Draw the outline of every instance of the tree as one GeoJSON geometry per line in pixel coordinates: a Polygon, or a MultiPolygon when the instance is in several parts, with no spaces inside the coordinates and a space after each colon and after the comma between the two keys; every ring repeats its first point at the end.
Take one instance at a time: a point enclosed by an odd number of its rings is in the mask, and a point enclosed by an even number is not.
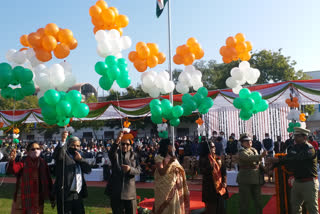
{"type": "Polygon", "coordinates": [[[88,97],[87,96],[85,103],[96,103],[97,101],[97,100],[96,96],[92,95],[88,97]]]}
{"type": "Polygon", "coordinates": [[[28,96],[23,99],[24,100],[19,101],[15,101],[12,99],[5,99],[2,97],[0,97],[0,110],[13,110],[14,108],[17,109],[28,109],[39,108],[38,102],[38,98],[35,96],[28,96]]]}

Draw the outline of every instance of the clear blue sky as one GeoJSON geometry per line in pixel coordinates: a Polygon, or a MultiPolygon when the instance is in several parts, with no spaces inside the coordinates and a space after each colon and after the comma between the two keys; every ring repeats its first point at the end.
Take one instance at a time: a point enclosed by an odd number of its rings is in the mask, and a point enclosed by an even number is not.
{"type": "MultiPolygon", "coordinates": [[[[224,43],[226,38],[240,32],[244,33],[248,40],[252,42],[254,50],[268,49],[275,50],[282,48],[284,56],[291,56],[297,63],[296,69],[301,69],[305,71],[320,70],[319,52],[320,48],[320,0],[270,0],[266,1],[248,0],[231,0],[227,1],[217,0],[179,0],[172,0],[172,40],[173,54],[178,45],[184,44],[189,37],[196,37],[205,51],[205,60],[214,59],[222,63],[219,49],[224,43]]],[[[92,29],[93,29],[88,10],[97,1],[91,0],[57,0],[53,1],[43,0],[10,0],[1,2],[0,11],[1,28],[0,41],[0,62],[6,62],[5,55],[8,49],[18,49],[22,47],[19,41],[21,35],[33,32],[49,23],[56,23],[59,27],[71,29],[79,44],[77,49],[73,50],[66,60],[71,63],[78,82],[89,82],[98,87],[99,75],[94,72],[94,66],[97,61],[102,60],[96,53],[96,43],[92,29]]],[[[167,15],[166,11],[158,20],[155,14],[156,0],[109,0],[107,5],[117,7],[120,13],[129,16],[129,25],[124,30],[124,34],[132,37],[133,45],[130,50],[122,53],[127,59],[127,54],[135,48],[135,44],[139,41],[158,43],[161,51],[168,56],[167,39],[167,15]]],[[[130,75],[136,85],[140,80],[140,75],[130,63],[130,75]]],[[[168,59],[165,64],[157,66],[154,70],[162,70],[167,68],[168,59]]],[[[55,59],[46,64],[60,62],[55,59]]],[[[173,68],[183,68],[174,65],[173,68]]]]}

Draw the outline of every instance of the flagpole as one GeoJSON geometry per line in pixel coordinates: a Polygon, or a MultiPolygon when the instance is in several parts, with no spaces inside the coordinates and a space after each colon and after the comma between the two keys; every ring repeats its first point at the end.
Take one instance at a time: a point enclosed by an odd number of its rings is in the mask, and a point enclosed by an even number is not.
{"type": "MultiPolygon", "coordinates": [[[[170,80],[173,81],[172,68],[172,64],[171,47],[171,9],[170,11],[171,0],[168,0],[167,4],[168,6],[168,39],[169,57],[169,65],[168,69],[169,69],[170,80]]],[[[171,135],[173,147],[174,147],[175,141],[175,136],[174,127],[172,126],[170,126],[171,135]]],[[[173,92],[171,92],[170,95],[170,101],[172,104],[173,106],[173,92]]]]}

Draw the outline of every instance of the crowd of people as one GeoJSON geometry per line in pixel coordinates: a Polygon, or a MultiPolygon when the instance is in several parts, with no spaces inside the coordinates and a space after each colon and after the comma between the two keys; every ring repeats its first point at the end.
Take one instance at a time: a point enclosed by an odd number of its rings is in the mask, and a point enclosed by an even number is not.
{"type": "MultiPolygon", "coordinates": [[[[113,213],[136,213],[136,190],[135,186],[136,176],[140,175],[140,181],[146,181],[154,177],[155,191],[155,201],[153,213],[190,213],[190,200],[187,182],[187,175],[202,174],[202,199],[206,206],[206,213],[225,213],[226,202],[228,198],[227,177],[227,168],[234,168],[239,171],[237,179],[239,186],[239,196],[240,213],[247,213],[250,199],[254,202],[256,213],[262,213],[261,196],[261,186],[264,182],[264,171],[267,167],[267,163],[271,164],[271,169],[276,164],[280,165],[303,160],[306,167],[302,173],[300,168],[293,167],[294,176],[298,179],[314,182],[307,186],[303,184],[298,187],[318,190],[317,181],[317,165],[318,143],[311,137],[306,129],[296,128],[294,138],[292,134],[284,143],[279,135],[276,141],[271,140],[267,132],[261,143],[254,135],[252,139],[248,134],[243,134],[238,141],[232,133],[227,140],[222,132],[213,132],[213,136],[209,139],[203,137],[192,139],[188,137],[178,138],[173,145],[169,139],[151,138],[142,138],[135,141],[127,137],[126,133],[120,132],[117,139],[97,142],[82,140],[74,136],[68,136],[68,132],[62,132],[61,142],[41,143],[19,143],[16,149],[10,149],[10,145],[4,143],[10,153],[7,158],[9,162],[7,172],[18,176],[12,209],[14,213],[42,213],[44,200],[49,198],[53,208],[57,203],[58,213],[84,213],[83,198],[88,196],[84,173],[90,173],[92,168],[103,167],[104,177],[108,182],[105,192],[110,198],[113,213]],[[287,158],[280,159],[272,157],[277,153],[288,153],[287,158]],[[56,175],[55,185],[52,184],[51,175],[56,175]],[[299,148],[299,143],[308,146],[299,148]],[[262,164],[265,158],[266,165],[262,164]]],[[[310,201],[318,196],[316,194],[293,198],[294,209],[298,210],[301,206],[300,202],[307,201],[309,213],[315,213],[315,203],[310,201]]]]}

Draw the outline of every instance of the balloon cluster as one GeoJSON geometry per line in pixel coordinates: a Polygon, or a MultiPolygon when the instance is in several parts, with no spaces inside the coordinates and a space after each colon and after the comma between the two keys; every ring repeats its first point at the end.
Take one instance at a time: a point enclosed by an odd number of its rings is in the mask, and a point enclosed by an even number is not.
{"type": "Polygon", "coordinates": [[[34,67],[40,64],[41,62],[36,57],[35,53],[33,49],[26,49],[28,50],[23,49],[23,50],[21,49],[18,51],[14,49],[9,49],[6,54],[6,58],[8,61],[8,62],[12,63],[13,67],[15,67],[15,65],[21,65],[26,64],[25,67],[30,68],[34,67]]]}
{"type": "Polygon", "coordinates": [[[158,73],[154,71],[149,71],[151,72],[146,72],[141,75],[142,86],[142,90],[146,93],[148,93],[151,97],[155,98],[159,97],[160,93],[163,94],[167,94],[173,92],[175,86],[173,81],[170,81],[170,77],[168,72],[164,71],[158,73]]]}
{"type": "Polygon", "coordinates": [[[289,107],[294,108],[299,108],[299,101],[298,97],[292,97],[292,99],[286,99],[286,101],[285,101],[288,105],[289,107]]]}
{"type": "Polygon", "coordinates": [[[123,126],[123,127],[122,131],[127,133],[131,133],[129,132],[131,131],[129,127],[131,125],[131,121],[130,123],[128,120],[124,121],[123,126]]]}
{"type": "Polygon", "coordinates": [[[233,61],[238,61],[239,59],[243,61],[248,61],[252,58],[251,57],[250,51],[252,50],[252,45],[250,41],[245,41],[245,37],[243,33],[239,33],[234,37],[228,37],[226,40],[226,46],[222,46],[220,49],[220,54],[222,55],[224,64],[225,63],[229,63],[233,61]]]}
{"type": "Polygon", "coordinates": [[[157,128],[158,134],[159,137],[164,139],[168,138],[168,134],[167,127],[168,125],[165,123],[161,123],[163,124],[157,124],[157,128]]]}
{"type": "Polygon", "coordinates": [[[201,46],[195,38],[192,37],[188,39],[186,44],[179,46],[176,49],[176,53],[174,57],[173,58],[174,63],[178,65],[184,64],[185,66],[190,65],[194,64],[193,63],[196,59],[200,59],[204,56],[204,52],[201,46]]]}
{"type": "Polygon", "coordinates": [[[198,130],[198,136],[202,136],[201,135],[205,136],[205,127],[203,123],[204,123],[202,119],[201,118],[200,116],[196,121],[196,122],[198,125],[197,132],[198,130]]]}
{"type": "Polygon", "coordinates": [[[95,5],[91,6],[89,10],[89,13],[91,17],[92,24],[95,26],[93,31],[95,33],[100,30],[110,30],[114,29],[118,31],[122,36],[122,28],[124,28],[129,24],[129,20],[127,16],[123,15],[119,15],[118,9],[114,7],[108,7],[107,3],[103,0],[98,0],[95,5]]]}
{"type": "Polygon", "coordinates": [[[214,102],[213,101],[210,97],[206,97],[208,96],[208,90],[204,87],[202,87],[198,89],[197,93],[192,96],[191,94],[184,94],[182,97],[182,106],[184,110],[184,114],[182,115],[186,116],[190,115],[194,111],[198,110],[200,114],[204,114],[208,113],[210,108],[212,107],[214,102]]]}
{"type": "Polygon", "coordinates": [[[70,54],[70,50],[72,50],[76,48],[78,44],[77,40],[75,39],[71,30],[67,29],[63,29],[59,28],[56,24],[50,23],[45,26],[45,28],[40,28],[35,32],[33,32],[28,35],[22,35],[20,38],[20,42],[23,46],[33,48],[35,55],[38,60],[42,62],[46,62],[52,59],[52,50],[55,57],[59,59],[65,58],[70,54]]]}
{"type": "Polygon", "coordinates": [[[294,132],[294,127],[301,127],[301,123],[299,122],[291,122],[290,121],[289,126],[287,129],[288,132],[294,132]]]}
{"type": "Polygon", "coordinates": [[[184,71],[181,72],[178,78],[178,81],[176,87],[177,92],[182,93],[180,94],[185,94],[189,93],[189,87],[193,87],[193,88],[196,92],[201,86],[202,88],[203,84],[201,80],[202,76],[202,74],[198,69],[197,71],[193,65],[189,65],[185,67],[184,71]]]}
{"type": "Polygon", "coordinates": [[[13,136],[13,143],[19,144],[17,143],[19,143],[19,139],[18,139],[20,135],[19,136],[20,131],[19,128],[15,127],[14,129],[13,127],[13,133],[12,138],[13,136]]]}
{"type": "Polygon", "coordinates": [[[72,90],[67,93],[61,91],[59,92],[53,89],[49,89],[51,90],[46,91],[43,97],[40,98],[38,102],[41,109],[41,113],[43,117],[43,119],[47,124],[52,125],[57,124],[62,127],[68,125],[70,121],[70,118],[74,117],[78,118],[82,118],[87,116],[89,112],[89,108],[87,104],[81,103],[82,97],[80,91],[72,90]]]}
{"type": "Polygon", "coordinates": [[[267,100],[262,99],[262,95],[258,92],[257,91],[251,92],[248,88],[244,88],[240,90],[239,97],[234,99],[233,103],[234,107],[241,110],[239,115],[242,120],[249,120],[252,116],[254,114],[265,111],[267,108],[268,110],[269,105],[267,100]]]}
{"type": "Polygon", "coordinates": [[[131,83],[131,78],[129,77],[126,60],[123,58],[118,59],[114,56],[110,56],[106,57],[105,62],[99,61],[101,62],[97,62],[95,66],[95,70],[98,74],[102,76],[99,81],[99,86],[105,90],[110,90],[114,82],[115,81],[116,81],[120,88],[127,88],[131,83]]]}
{"type": "Polygon", "coordinates": [[[37,84],[40,89],[38,93],[38,98],[42,97],[45,92],[50,89],[56,89],[59,91],[66,91],[76,83],[76,79],[75,75],[72,74],[72,68],[70,64],[66,62],[62,62],[59,64],[54,64],[47,68],[44,64],[40,64],[34,68],[35,76],[36,76],[35,80],[36,86],[37,84]]]}
{"type": "Polygon", "coordinates": [[[155,43],[150,43],[138,42],[136,45],[136,51],[131,51],[128,56],[129,60],[133,63],[135,68],[140,72],[143,72],[147,70],[147,67],[153,68],[159,64],[163,64],[165,62],[166,58],[165,54],[161,52],[159,52],[159,48],[157,44],[155,43]]]}
{"type": "Polygon", "coordinates": [[[121,51],[130,48],[132,44],[131,38],[127,36],[120,36],[120,34],[116,29],[115,31],[114,29],[107,32],[103,30],[96,31],[95,38],[97,42],[97,52],[100,57],[105,58],[110,55],[116,56],[117,58],[121,58],[122,56],[121,51]]]}
{"type": "Polygon", "coordinates": [[[26,96],[32,95],[36,92],[33,80],[33,72],[29,69],[27,69],[21,66],[18,66],[12,69],[11,65],[7,63],[1,63],[0,66],[0,82],[1,96],[8,99],[8,98],[12,98],[16,100],[21,100],[26,96]],[[18,88],[13,89],[10,85],[15,86],[18,88]]]}
{"type": "Polygon", "coordinates": [[[305,122],[306,120],[306,115],[303,113],[302,112],[299,116],[300,121],[305,122]]]}
{"type": "Polygon", "coordinates": [[[299,110],[295,109],[291,109],[287,116],[288,121],[289,120],[293,120],[298,121],[300,118],[300,114],[301,114],[299,110]]]}
{"type": "Polygon", "coordinates": [[[244,61],[239,64],[239,67],[236,67],[232,69],[230,73],[232,75],[226,81],[226,85],[233,90],[233,93],[238,94],[239,94],[239,92],[242,88],[242,84],[243,86],[246,82],[249,84],[255,84],[260,76],[260,72],[258,69],[252,68],[250,66],[249,62],[245,61],[244,61]]]}

